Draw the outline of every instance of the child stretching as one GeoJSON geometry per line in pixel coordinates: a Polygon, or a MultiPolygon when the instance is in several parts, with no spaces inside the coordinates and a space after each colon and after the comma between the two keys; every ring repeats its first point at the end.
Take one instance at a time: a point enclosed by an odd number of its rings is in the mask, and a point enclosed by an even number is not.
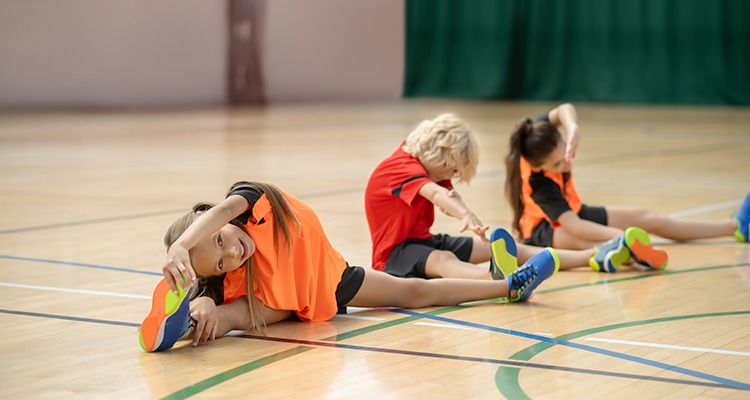
{"type": "MultiPolygon", "coordinates": [[[[512,236],[505,230],[495,230],[489,241],[486,236],[488,229],[468,207],[453,187],[451,179],[469,183],[476,173],[478,161],[478,148],[473,134],[462,120],[451,114],[443,114],[431,120],[424,121],[417,126],[389,157],[382,161],[371,174],[365,193],[365,208],[372,241],[372,267],[398,277],[492,279],[502,279],[516,270],[519,261],[514,257],[499,258],[497,254],[515,254],[517,247],[518,258],[523,263],[543,248],[516,244],[512,236]],[[430,229],[434,221],[435,205],[446,215],[461,220],[461,232],[472,231],[476,237],[454,237],[444,234],[431,234],[430,229]],[[493,250],[496,256],[490,264],[490,271],[475,264],[490,261],[493,250]]],[[[572,251],[557,251],[561,269],[587,266],[595,251],[592,245],[588,250],[572,251]]]]}
{"type": "Polygon", "coordinates": [[[560,264],[552,248],[541,251],[508,277],[507,281],[447,279],[426,280],[398,278],[380,271],[349,265],[330,243],[316,214],[305,203],[268,183],[238,182],[231,187],[226,199],[216,206],[201,203],[171,226],[165,237],[168,253],[162,270],[165,276],[154,292],[152,309],[139,330],[140,344],[146,352],[170,349],[176,341],[191,334],[196,345],[223,335],[232,329],[261,330],[267,325],[294,316],[303,321],[326,321],[349,306],[366,307],[388,306],[410,308],[459,304],[464,302],[505,297],[511,302],[528,300],[541,282],[555,274],[560,264]]]}
{"type": "Polygon", "coordinates": [[[532,120],[527,118],[520,121],[511,136],[506,163],[506,180],[505,193],[514,213],[513,227],[526,243],[538,246],[552,246],[565,249],[583,249],[598,245],[597,256],[590,262],[594,270],[613,272],[632,256],[633,261],[653,269],[664,269],[669,261],[665,252],[652,246],[647,232],[678,241],[734,235],[740,241],[748,241],[748,227],[750,223],[750,192],[734,218],[723,221],[705,222],[679,220],[660,215],[652,211],[628,207],[593,207],[583,204],[576,190],[572,176],[572,162],[579,140],[576,109],[570,104],[563,104],[532,120]],[[562,126],[569,137],[565,140],[559,131],[562,126]],[[606,259],[605,254],[617,254],[606,259]]]}

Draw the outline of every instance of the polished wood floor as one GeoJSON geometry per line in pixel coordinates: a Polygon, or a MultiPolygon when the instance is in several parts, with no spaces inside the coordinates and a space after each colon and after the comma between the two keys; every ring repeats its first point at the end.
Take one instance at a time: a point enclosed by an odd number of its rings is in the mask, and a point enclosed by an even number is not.
{"type": "MultiPolygon", "coordinates": [[[[509,227],[510,211],[502,197],[504,175],[503,160],[511,127],[518,118],[543,112],[554,104],[432,101],[405,101],[391,104],[291,105],[257,108],[129,111],[0,113],[0,398],[184,398],[343,399],[594,398],[625,399],[750,398],[750,246],[725,238],[684,243],[661,241],[670,254],[670,267],[662,274],[627,270],[605,275],[583,269],[563,272],[544,284],[529,303],[511,305],[490,301],[455,307],[412,310],[358,310],[325,323],[288,322],[271,326],[266,337],[250,337],[237,332],[201,348],[180,345],[165,353],[145,354],[138,345],[137,328],[148,310],[165,251],[161,239],[168,225],[197,201],[219,201],[230,183],[243,178],[273,182],[310,203],[318,212],[333,243],[354,264],[369,266],[370,242],[363,210],[363,191],[370,172],[421,120],[449,110],[464,118],[477,134],[481,150],[479,174],[471,184],[458,187],[467,202],[487,225],[509,227]]],[[[578,104],[582,141],[576,164],[576,184],[588,204],[636,205],[689,220],[728,219],[750,188],[750,112],[747,108],[649,107],[578,104]]],[[[434,231],[458,234],[458,222],[438,215],[434,231]]]]}

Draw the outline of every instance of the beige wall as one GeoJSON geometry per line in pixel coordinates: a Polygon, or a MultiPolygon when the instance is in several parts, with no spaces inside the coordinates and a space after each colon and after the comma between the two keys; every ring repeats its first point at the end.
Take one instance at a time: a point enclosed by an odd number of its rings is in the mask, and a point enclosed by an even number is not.
{"type": "Polygon", "coordinates": [[[271,101],[290,100],[373,99],[398,99],[401,93],[404,57],[404,0],[318,0],[310,1],[288,0],[273,0],[268,2],[263,52],[263,63],[267,96],[271,101]]]}
{"type": "Polygon", "coordinates": [[[0,106],[70,107],[85,106],[114,107],[132,107],[221,103],[225,97],[224,88],[226,65],[225,3],[220,1],[185,0],[0,0],[0,106]]]}
{"type": "MultiPolygon", "coordinates": [[[[136,107],[210,105],[223,103],[226,97],[227,45],[226,2],[217,0],[0,0],[0,107],[136,107]]],[[[373,99],[392,99],[400,96],[403,62],[403,0],[272,0],[267,2],[263,55],[267,97],[272,101],[373,99]]]]}

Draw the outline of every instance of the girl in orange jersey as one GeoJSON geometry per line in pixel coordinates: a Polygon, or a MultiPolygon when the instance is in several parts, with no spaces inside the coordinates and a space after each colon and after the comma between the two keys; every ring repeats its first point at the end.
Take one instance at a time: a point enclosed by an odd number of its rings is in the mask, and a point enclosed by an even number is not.
{"type": "Polygon", "coordinates": [[[539,246],[550,246],[563,249],[583,249],[597,246],[597,254],[590,262],[592,269],[613,272],[631,256],[635,262],[654,269],[661,269],[667,266],[667,256],[665,252],[652,246],[646,231],[669,239],[686,240],[736,235],[739,241],[747,241],[747,228],[750,218],[750,193],[735,218],[712,222],[685,221],[663,216],[649,210],[630,207],[592,207],[583,203],[576,190],[572,175],[572,163],[579,141],[579,132],[576,109],[570,104],[563,104],[532,120],[527,118],[520,120],[511,136],[506,163],[506,175],[505,192],[514,214],[513,227],[524,243],[539,246]],[[605,260],[604,254],[619,252],[619,256],[605,260]],[[567,141],[560,132],[561,126],[567,134],[567,141]]]}
{"type": "Polygon", "coordinates": [[[255,182],[238,182],[231,187],[225,200],[215,206],[202,203],[172,225],[165,236],[168,253],[162,271],[165,277],[155,289],[152,310],[139,329],[139,339],[144,351],[159,351],[171,348],[177,340],[192,335],[194,346],[223,335],[232,329],[261,330],[268,324],[295,317],[303,321],[326,321],[349,306],[418,308],[427,306],[456,305],[464,302],[505,297],[511,302],[526,301],[542,281],[552,276],[560,266],[553,249],[546,249],[532,257],[505,280],[436,279],[432,280],[399,278],[380,271],[349,265],[330,243],[315,212],[302,201],[270,184],[255,182]]]}

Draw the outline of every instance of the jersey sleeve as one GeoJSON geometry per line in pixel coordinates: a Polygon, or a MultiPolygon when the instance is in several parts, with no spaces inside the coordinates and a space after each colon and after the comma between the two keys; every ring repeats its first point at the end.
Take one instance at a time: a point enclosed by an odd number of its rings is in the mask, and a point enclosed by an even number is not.
{"type": "Polygon", "coordinates": [[[258,201],[262,196],[264,192],[258,188],[251,186],[238,186],[230,191],[227,195],[227,198],[233,195],[240,195],[248,201],[249,205],[248,209],[242,214],[238,217],[242,223],[247,224],[252,217],[252,212],[253,208],[258,201]]]}
{"type": "Polygon", "coordinates": [[[531,197],[553,223],[565,212],[572,209],[565,199],[558,185],[553,181],[540,172],[532,173],[529,179],[529,183],[532,189],[531,197]]]}
{"type": "Polygon", "coordinates": [[[404,202],[410,206],[414,204],[414,199],[417,197],[422,186],[429,183],[434,182],[426,175],[416,175],[406,179],[390,191],[393,196],[401,198],[404,202]]]}
{"type": "Polygon", "coordinates": [[[535,118],[535,121],[538,122],[550,122],[549,116],[549,112],[546,112],[546,113],[539,115],[535,118]]]}

